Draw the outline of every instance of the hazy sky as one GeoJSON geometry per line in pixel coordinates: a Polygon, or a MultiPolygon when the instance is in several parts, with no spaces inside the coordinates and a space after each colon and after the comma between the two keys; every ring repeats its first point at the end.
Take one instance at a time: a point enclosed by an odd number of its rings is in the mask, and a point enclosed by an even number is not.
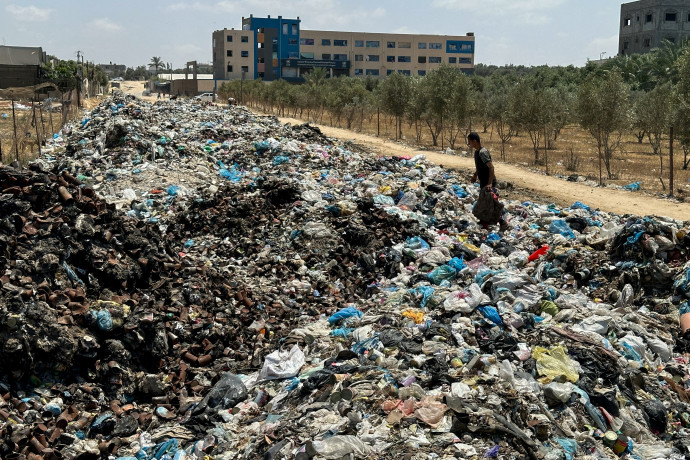
{"type": "Polygon", "coordinates": [[[93,0],[86,1],[66,0],[0,0],[0,38],[5,46],[42,46],[45,51],[62,59],[74,59],[80,50],[88,61],[123,64],[131,67],[148,64],[152,56],[158,56],[176,68],[183,67],[186,61],[212,62],[212,31],[225,28],[240,29],[242,16],[300,17],[302,29],[461,35],[474,31],[476,38],[476,63],[503,65],[584,65],[588,59],[614,56],[617,51],[620,9],[621,2],[612,0],[349,0],[227,0],[223,1],[93,0]]]}

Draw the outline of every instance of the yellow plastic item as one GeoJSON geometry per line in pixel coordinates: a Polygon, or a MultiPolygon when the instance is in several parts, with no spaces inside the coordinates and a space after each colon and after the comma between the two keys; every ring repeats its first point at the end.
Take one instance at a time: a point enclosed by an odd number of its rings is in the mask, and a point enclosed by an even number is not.
{"type": "Polygon", "coordinates": [[[416,324],[421,324],[424,320],[424,313],[422,312],[418,312],[411,310],[407,310],[403,312],[402,311],[402,316],[405,317],[410,318],[414,320],[416,324]]]}
{"type": "Polygon", "coordinates": [[[537,372],[541,375],[547,377],[549,382],[561,376],[565,376],[570,381],[574,383],[579,380],[579,376],[566,352],[566,348],[559,346],[555,346],[550,349],[536,346],[531,353],[537,363],[537,372]]]}

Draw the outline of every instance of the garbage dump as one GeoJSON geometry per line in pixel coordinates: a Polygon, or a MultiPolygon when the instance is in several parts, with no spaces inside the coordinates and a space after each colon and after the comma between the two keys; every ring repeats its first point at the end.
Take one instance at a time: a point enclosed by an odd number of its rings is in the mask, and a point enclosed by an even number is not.
{"type": "Polygon", "coordinates": [[[347,458],[462,459],[690,458],[690,404],[688,358],[690,347],[690,223],[660,217],[608,214],[578,201],[568,208],[530,202],[504,202],[509,231],[483,230],[471,212],[480,190],[457,174],[416,157],[376,157],[354,143],[328,138],[309,125],[291,127],[236,106],[219,108],[181,100],[150,104],[118,92],[80,120],[56,134],[42,157],[25,170],[0,166],[0,457],[7,459],[338,459],[347,458]]]}

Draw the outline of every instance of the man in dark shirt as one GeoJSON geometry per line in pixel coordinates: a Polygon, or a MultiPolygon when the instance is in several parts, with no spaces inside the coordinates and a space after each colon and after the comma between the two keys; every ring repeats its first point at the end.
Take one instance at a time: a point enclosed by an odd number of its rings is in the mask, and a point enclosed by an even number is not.
{"type": "MultiPolygon", "coordinates": [[[[467,136],[468,145],[474,149],[475,171],[471,179],[472,182],[479,180],[480,189],[487,188],[498,196],[496,187],[497,183],[492,159],[488,149],[482,146],[478,132],[472,132],[467,136]]],[[[505,230],[509,227],[502,217],[499,222],[501,232],[505,230]]],[[[488,223],[481,222],[483,228],[488,229],[488,223]]]]}

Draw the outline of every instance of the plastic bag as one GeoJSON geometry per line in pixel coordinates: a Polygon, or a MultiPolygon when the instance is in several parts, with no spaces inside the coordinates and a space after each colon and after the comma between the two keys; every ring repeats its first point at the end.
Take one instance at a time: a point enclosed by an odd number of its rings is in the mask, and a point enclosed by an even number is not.
{"type": "Polygon", "coordinates": [[[328,322],[331,324],[335,324],[345,319],[353,317],[361,318],[363,316],[363,312],[360,311],[353,307],[347,307],[335,313],[328,318],[328,322]]]}
{"type": "Polygon", "coordinates": [[[245,399],[248,393],[247,389],[241,379],[236,375],[227,371],[202,400],[194,409],[194,414],[204,412],[207,408],[213,410],[217,408],[223,409],[227,409],[234,406],[245,399]]]}
{"type": "Polygon", "coordinates": [[[454,279],[457,275],[457,270],[452,267],[448,265],[441,265],[435,269],[431,272],[427,274],[427,278],[434,284],[439,285],[444,281],[454,279]]]}
{"type": "Polygon", "coordinates": [[[458,258],[459,257],[454,257],[446,264],[449,266],[453,268],[459,272],[466,267],[466,266],[462,257],[458,258]]]}
{"type": "Polygon", "coordinates": [[[549,248],[549,246],[547,245],[543,245],[543,246],[534,252],[528,257],[528,261],[530,262],[536,260],[540,257],[546,254],[549,248]]]}
{"type": "Polygon", "coordinates": [[[538,347],[534,348],[532,354],[537,362],[537,372],[541,375],[545,376],[552,380],[564,375],[570,381],[574,383],[578,381],[579,375],[566,353],[565,347],[556,346],[549,349],[538,347]]]}
{"type": "Polygon", "coordinates": [[[415,410],[414,414],[417,419],[427,424],[433,428],[437,428],[443,420],[447,407],[446,405],[427,397],[424,397],[421,402],[419,407],[415,410]]]}
{"type": "Polygon", "coordinates": [[[571,228],[565,220],[557,219],[552,221],[549,227],[549,231],[552,233],[564,235],[563,236],[568,239],[574,239],[575,235],[571,228]]]}
{"type": "Polygon", "coordinates": [[[262,369],[258,377],[259,380],[267,380],[280,379],[292,377],[298,374],[300,369],[306,362],[304,354],[297,345],[293,345],[293,347],[288,351],[277,350],[267,355],[262,369]]]}
{"type": "Polygon", "coordinates": [[[336,435],[320,441],[315,441],[307,444],[307,451],[311,458],[317,455],[326,459],[340,459],[345,456],[350,454],[354,454],[355,458],[365,458],[370,454],[371,448],[362,442],[358,437],[351,435],[336,435]]]}
{"type": "Polygon", "coordinates": [[[417,295],[422,294],[422,299],[419,305],[423,308],[425,308],[430,298],[433,294],[435,290],[432,286],[419,286],[408,291],[412,294],[417,295]]]}
{"type": "Polygon", "coordinates": [[[408,318],[413,319],[416,324],[420,324],[424,322],[424,313],[422,312],[418,312],[411,310],[407,310],[403,312],[402,312],[401,316],[408,318]]]}
{"type": "Polygon", "coordinates": [[[491,306],[484,306],[476,308],[484,317],[488,319],[492,322],[497,325],[503,325],[503,322],[499,314],[497,309],[491,306]]]}
{"type": "Polygon", "coordinates": [[[481,222],[491,224],[497,223],[503,214],[504,205],[499,201],[497,196],[490,190],[486,188],[482,188],[479,194],[479,196],[472,210],[473,215],[481,222]]]}

